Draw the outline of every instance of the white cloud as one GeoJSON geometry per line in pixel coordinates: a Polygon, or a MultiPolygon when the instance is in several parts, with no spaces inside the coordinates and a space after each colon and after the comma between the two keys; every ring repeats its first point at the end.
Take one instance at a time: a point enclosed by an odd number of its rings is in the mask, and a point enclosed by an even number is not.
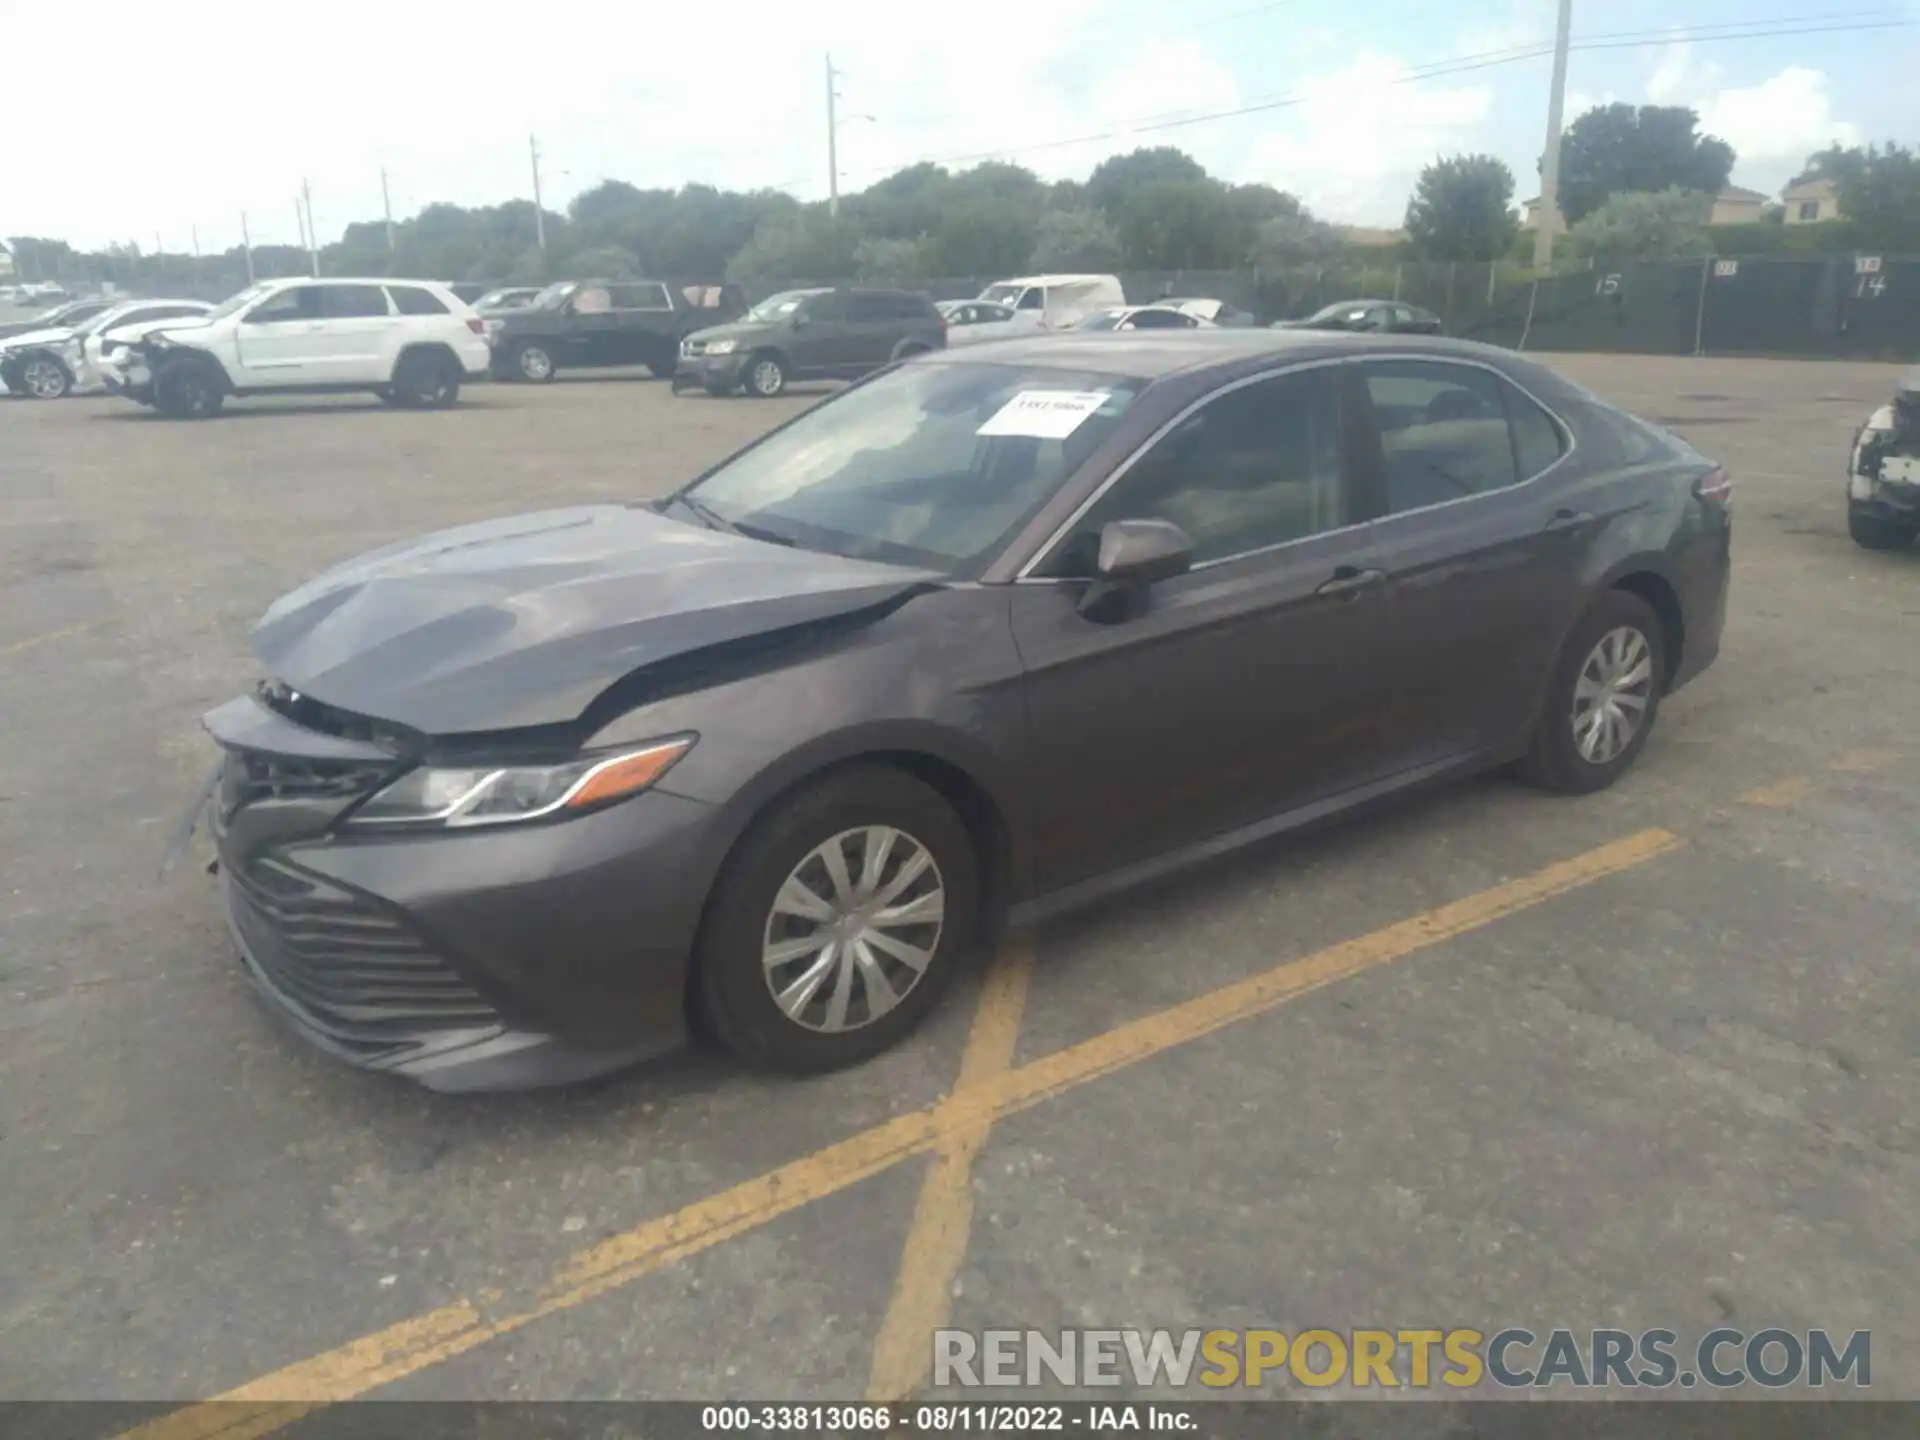
{"type": "Polygon", "coordinates": [[[1270,116],[1276,129],[1251,144],[1246,178],[1263,180],[1299,194],[1313,209],[1338,222],[1397,225],[1420,169],[1443,153],[1465,148],[1492,108],[1493,92],[1486,83],[1449,87],[1411,83],[1403,61],[1365,51],[1346,68],[1313,82],[1302,105],[1270,116]]]}
{"type": "Polygon", "coordinates": [[[1748,183],[1772,189],[1785,182],[1811,153],[1834,143],[1857,144],[1863,139],[1860,126],[1835,116],[1825,73],[1796,65],[1752,86],[1721,90],[1699,105],[1703,129],[1728,141],[1738,154],[1737,171],[1748,183]]]}
{"type": "Polygon", "coordinates": [[[1673,43],[1663,48],[1645,85],[1645,97],[1650,103],[1664,105],[1688,103],[1690,98],[1707,92],[1720,82],[1722,71],[1718,63],[1698,61],[1690,44],[1683,41],[1673,43]]]}

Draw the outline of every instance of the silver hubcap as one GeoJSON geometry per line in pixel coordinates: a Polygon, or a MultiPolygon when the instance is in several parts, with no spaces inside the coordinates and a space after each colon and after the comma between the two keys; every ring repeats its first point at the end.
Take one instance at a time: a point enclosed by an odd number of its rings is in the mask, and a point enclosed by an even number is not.
{"type": "Polygon", "coordinates": [[[753,382],[757,392],[770,395],[778,392],[781,385],[781,375],[779,367],[773,361],[762,361],[753,368],[753,382]]]}
{"type": "Polygon", "coordinates": [[[811,851],[790,873],[775,898],[763,937],[763,968],[772,999],[791,1021],[811,1031],[837,1033],[863,1028],[895,1008],[922,979],[940,942],[944,920],[944,883],[930,852],[909,834],[885,825],[844,831],[811,851]]]}
{"type": "Polygon", "coordinates": [[[531,379],[544,380],[552,371],[551,357],[545,352],[536,348],[529,348],[520,353],[520,367],[524,375],[531,379]]]}
{"type": "Polygon", "coordinates": [[[1603,636],[1588,655],[1576,682],[1570,719],[1577,748],[1584,759],[1595,765],[1607,764],[1623,752],[1642,728],[1652,696],[1654,680],[1651,649],[1643,633],[1632,627],[1618,627],[1603,636]]]}
{"type": "Polygon", "coordinates": [[[51,361],[34,361],[27,368],[24,377],[30,394],[38,398],[55,398],[61,394],[65,385],[65,378],[59,367],[51,361]]]}

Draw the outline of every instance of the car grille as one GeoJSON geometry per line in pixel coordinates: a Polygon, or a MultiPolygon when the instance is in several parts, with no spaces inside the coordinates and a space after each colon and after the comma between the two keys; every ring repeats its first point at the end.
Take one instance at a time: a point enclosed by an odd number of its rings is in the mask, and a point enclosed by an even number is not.
{"type": "Polygon", "coordinates": [[[230,916],[246,956],[270,989],[303,1019],[344,1048],[368,1058],[416,1044],[424,1032],[500,1025],[500,1014],[400,918],[350,892],[270,858],[225,867],[230,916]]]}
{"type": "Polygon", "coordinates": [[[223,813],[230,814],[240,807],[263,799],[351,800],[370,793],[395,774],[395,767],[286,758],[251,752],[231,751],[223,775],[221,796],[223,813]]]}

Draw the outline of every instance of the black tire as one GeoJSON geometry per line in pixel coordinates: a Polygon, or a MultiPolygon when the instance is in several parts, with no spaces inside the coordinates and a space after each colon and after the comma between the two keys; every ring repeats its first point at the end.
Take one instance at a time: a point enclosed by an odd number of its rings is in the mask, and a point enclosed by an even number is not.
{"type": "Polygon", "coordinates": [[[757,398],[770,399],[781,395],[787,387],[789,378],[788,366],[783,357],[773,351],[758,353],[751,357],[743,373],[744,384],[748,394],[757,398]]]}
{"type": "Polygon", "coordinates": [[[432,349],[403,354],[396,366],[391,387],[392,403],[415,409],[449,408],[457,402],[462,376],[461,368],[446,354],[432,349]]]}
{"type": "Polygon", "coordinates": [[[1650,604],[1624,589],[1606,593],[1573,629],[1558,660],[1528,752],[1517,768],[1521,778],[1542,788],[1569,794],[1590,794],[1612,785],[1635,761],[1653,729],[1667,676],[1664,627],[1650,604]],[[1647,650],[1649,675],[1643,690],[1637,692],[1644,705],[1637,728],[1619,751],[1596,763],[1581,752],[1575,729],[1576,688],[1602,640],[1621,630],[1637,633],[1647,650]]]}
{"type": "Polygon", "coordinates": [[[723,382],[717,381],[709,381],[704,384],[705,393],[715,398],[726,398],[733,393],[733,387],[723,382]]]}
{"type": "Polygon", "coordinates": [[[532,383],[550,383],[559,369],[551,351],[543,343],[524,341],[516,344],[510,355],[509,368],[514,378],[532,383]]]}
{"type": "MultiPolygon", "coordinates": [[[[831,773],[780,800],[756,821],[733,853],[709,900],[696,958],[696,997],[706,1030],[743,1060],[759,1067],[795,1073],[817,1073],[863,1062],[897,1044],[935,1005],[977,938],[979,915],[978,861],[967,829],[941,796],[911,775],[884,765],[860,765],[831,773]],[[937,933],[917,936],[931,947],[932,958],[892,1008],[851,1028],[834,1031],[812,1028],[788,1017],[774,999],[772,977],[762,958],[771,924],[803,923],[775,916],[773,902],[790,875],[819,847],[836,837],[871,826],[892,826],[925,849],[945,898],[937,933]]],[[[864,1008],[868,981],[861,974],[861,1003],[864,1008]]],[[[792,984],[791,971],[779,975],[780,983],[792,984]]]]}
{"type": "Polygon", "coordinates": [[[174,419],[208,418],[217,413],[224,402],[226,387],[225,378],[211,361],[186,357],[176,357],[161,363],[152,380],[153,404],[161,414],[174,419]]]}
{"type": "Polygon", "coordinates": [[[395,404],[399,403],[397,395],[391,385],[376,387],[374,394],[386,404],[395,404]]]}
{"type": "Polygon", "coordinates": [[[73,380],[71,373],[57,357],[46,353],[37,353],[29,356],[21,368],[23,393],[36,400],[55,400],[65,398],[71,391],[73,380]]]}
{"type": "Polygon", "coordinates": [[[1862,548],[1883,551],[1904,549],[1911,545],[1920,533],[1920,526],[1906,524],[1869,513],[1851,505],[1848,514],[1848,527],[1851,538],[1862,548]]]}

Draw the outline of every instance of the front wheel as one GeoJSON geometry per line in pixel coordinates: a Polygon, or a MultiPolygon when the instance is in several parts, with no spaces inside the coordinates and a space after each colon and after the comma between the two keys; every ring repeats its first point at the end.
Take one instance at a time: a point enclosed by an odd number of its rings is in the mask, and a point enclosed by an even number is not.
{"type": "Polygon", "coordinates": [[[162,414],[175,419],[207,418],[217,413],[223,404],[225,391],[223,380],[208,362],[188,359],[177,359],[163,364],[154,376],[152,384],[153,405],[162,414]]]}
{"type": "Polygon", "coordinates": [[[1864,510],[1857,506],[1849,506],[1848,527],[1851,538],[1861,547],[1872,550],[1899,550],[1910,546],[1920,532],[1920,526],[1887,519],[1864,510]]]}
{"type": "Polygon", "coordinates": [[[1609,591],[1576,626],[1558,662],[1530,749],[1519,767],[1522,777],[1543,788],[1574,794],[1592,793],[1610,786],[1636,759],[1652,730],[1666,675],[1664,630],[1657,615],[1645,600],[1625,590],[1609,591]]]}
{"type": "Polygon", "coordinates": [[[778,354],[767,353],[753,357],[748,367],[746,378],[746,387],[749,393],[759,398],[774,398],[783,393],[787,386],[789,375],[787,365],[778,354]]]}
{"type": "Polygon", "coordinates": [[[552,354],[545,346],[531,342],[523,342],[516,347],[512,354],[511,367],[514,374],[521,379],[535,383],[547,383],[553,380],[557,367],[552,354]]]}
{"type": "Polygon", "coordinates": [[[23,387],[27,395],[37,400],[52,400],[66,397],[72,386],[72,376],[63,364],[54,357],[42,355],[31,358],[22,371],[23,387]]]}
{"type": "Polygon", "coordinates": [[[712,1032],[739,1056],[758,1066],[794,1072],[822,1072],[865,1061],[896,1044],[933,1008],[976,936],[979,871],[969,832],[940,795],[912,776],[886,766],[863,766],[839,771],[791,795],[756,822],[730,861],[711,899],[698,950],[698,996],[712,1032]]]}

